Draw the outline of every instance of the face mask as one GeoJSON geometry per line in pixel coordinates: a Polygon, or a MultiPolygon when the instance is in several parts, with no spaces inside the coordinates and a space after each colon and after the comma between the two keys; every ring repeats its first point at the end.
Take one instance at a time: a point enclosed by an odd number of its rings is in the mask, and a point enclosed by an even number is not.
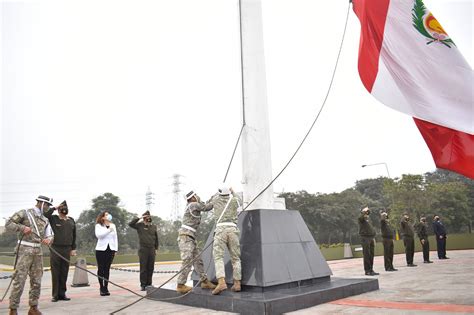
{"type": "Polygon", "coordinates": [[[112,221],[112,217],[113,218],[111,214],[108,214],[106,218],[108,221],[112,221]]]}
{"type": "Polygon", "coordinates": [[[153,221],[152,220],[151,218],[147,218],[145,221],[149,223],[153,221]]]}
{"type": "Polygon", "coordinates": [[[67,215],[68,213],[68,209],[66,208],[62,208],[60,211],[62,214],[67,215]]]}

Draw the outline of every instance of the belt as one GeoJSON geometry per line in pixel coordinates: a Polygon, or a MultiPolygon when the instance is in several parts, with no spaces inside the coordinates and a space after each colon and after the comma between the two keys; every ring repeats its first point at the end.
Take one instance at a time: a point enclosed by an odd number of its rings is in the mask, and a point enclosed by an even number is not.
{"type": "Polygon", "coordinates": [[[193,232],[197,232],[195,231],[197,230],[191,227],[183,224],[182,225],[181,227],[189,230],[193,232]]]}
{"type": "Polygon", "coordinates": [[[18,243],[25,246],[34,247],[41,247],[41,244],[39,243],[35,243],[24,241],[22,239],[21,243],[19,240],[18,243]]]}
{"type": "Polygon", "coordinates": [[[236,227],[238,226],[234,223],[230,222],[221,222],[223,223],[219,223],[216,225],[217,227],[222,226],[229,226],[236,227]]]}

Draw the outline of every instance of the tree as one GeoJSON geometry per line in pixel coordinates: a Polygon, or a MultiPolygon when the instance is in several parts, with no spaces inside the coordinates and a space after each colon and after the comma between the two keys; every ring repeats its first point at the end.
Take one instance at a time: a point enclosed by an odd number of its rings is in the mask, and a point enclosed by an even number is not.
{"type": "Polygon", "coordinates": [[[305,191],[301,191],[296,193],[284,193],[279,196],[284,197],[288,208],[300,211],[303,218],[315,239],[318,243],[349,242],[358,234],[357,223],[360,207],[373,203],[370,199],[364,196],[357,190],[350,188],[340,193],[324,194],[310,194],[305,191]]]}

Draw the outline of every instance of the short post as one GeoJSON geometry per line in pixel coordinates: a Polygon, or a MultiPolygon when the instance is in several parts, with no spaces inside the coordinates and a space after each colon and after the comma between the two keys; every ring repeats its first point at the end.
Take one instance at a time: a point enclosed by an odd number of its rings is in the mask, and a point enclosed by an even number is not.
{"type": "Polygon", "coordinates": [[[76,267],[74,273],[72,284],[71,286],[74,287],[78,287],[89,286],[87,271],[86,272],[87,266],[86,259],[84,258],[78,258],[75,265],[76,267]]]}
{"type": "Polygon", "coordinates": [[[351,247],[350,243],[344,243],[344,258],[353,258],[352,250],[351,247]]]}

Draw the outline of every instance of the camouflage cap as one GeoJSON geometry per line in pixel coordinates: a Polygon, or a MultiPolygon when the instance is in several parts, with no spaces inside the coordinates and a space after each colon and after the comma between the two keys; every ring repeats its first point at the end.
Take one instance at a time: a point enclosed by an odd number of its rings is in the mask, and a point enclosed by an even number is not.
{"type": "Polygon", "coordinates": [[[196,193],[192,190],[188,192],[185,196],[186,200],[188,200],[192,198],[192,197],[196,195],[196,193]]]}
{"type": "Polygon", "coordinates": [[[50,205],[52,205],[53,201],[53,198],[51,198],[41,195],[39,195],[36,199],[36,201],[41,202],[45,202],[49,204],[50,205]]]}

